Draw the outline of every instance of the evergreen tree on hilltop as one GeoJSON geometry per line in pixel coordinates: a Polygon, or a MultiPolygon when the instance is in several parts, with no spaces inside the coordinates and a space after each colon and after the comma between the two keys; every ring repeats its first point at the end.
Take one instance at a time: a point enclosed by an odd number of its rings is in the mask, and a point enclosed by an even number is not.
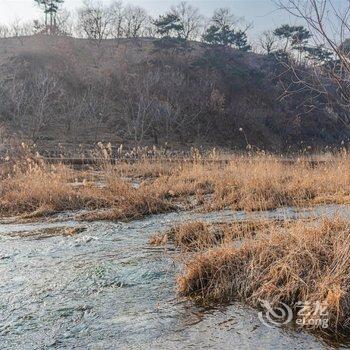
{"type": "Polygon", "coordinates": [[[59,6],[64,3],[64,0],[34,0],[43,11],[45,16],[45,22],[43,32],[44,32],[51,35],[57,34],[58,29],[57,26],[57,13],[59,9],[59,6]]]}
{"type": "Polygon", "coordinates": [[[170,13],[159,17],[159,19],[155,20],[154,24],[156,28],[156,33],[161,37],[154,42],[157,49],[163,49],[167,50],[172,49],[172,51],[183,49],[186,47],[186,40],[180,36],[184,29],[182,25],[178,16],[174,14],[170,13]]]}
{"type": "Polygon", "coordinates": [[[234,47],[242,51],[247,51],[251,49],[251,47],[248,43],[248,39],[245,31],[235,29],[235,20],[233,16],[228,9],[217,9],[214,14],[211,21],[212,23],[209,27],[204,34],[202,38],[204,42],[210,45],[215,46],[234,47]]]}

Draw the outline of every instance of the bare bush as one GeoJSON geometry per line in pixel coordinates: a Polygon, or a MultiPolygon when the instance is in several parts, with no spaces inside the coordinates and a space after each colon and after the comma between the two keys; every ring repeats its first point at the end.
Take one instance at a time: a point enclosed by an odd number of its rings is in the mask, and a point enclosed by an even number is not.
{"type": "Polygon", "coordinates": [[[18,79],[17,75],[14,75],[10,84],[9,92],[11,117],[14,122],[21,130],[25,130],[30,138],[35,142],[43,129],[50,122],[55,106],[59,103],[62,96],[62,90],[56,77],[49,73],[44,71],[40,72],[36,72],[31,76],[27,76],[23,79],[18,79]]]}

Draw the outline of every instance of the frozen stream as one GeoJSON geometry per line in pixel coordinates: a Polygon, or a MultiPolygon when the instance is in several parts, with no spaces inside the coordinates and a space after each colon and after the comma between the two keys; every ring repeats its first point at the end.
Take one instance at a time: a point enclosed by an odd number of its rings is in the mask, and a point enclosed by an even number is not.
{"type": "MultiPolygon", "coordinates": [[[[187,213],[173,213],[153,216],[142,220],[125,223],[97,222],[93,223],[78,223],[74,221],[66,221],[50,223],[16,224],[0,224],[0,349],[199,349],[318,349],[331,347],[312,335],[281,328],[268,328],[259,322],[256,311],[238,303],[222,309],[204,311],[176,298],[174,287],[176,268],[172,258],[173,251],[148,246],[148,240],[151,235],[164,230],[176,223],[198,219],[210,221],[226,221],[234,218],[245,219],[247,214],[224,211],[209,214],[187,213]],[[55,236],[42,239],[26,234],[24,238],[12,233],[21,231],[26,232],[61,226],[74,227],[78,225],[86,227],[85,231],[72,236],[55,236]]],[[[263,214],[249,214],[249,218],[265,216],[274,217],[309,216],[316,211],[318,215],[341,215],[350,216],[350,206],[330,206],[312,210],[296,211],[292,209],[281,209],[263,214]]]]}

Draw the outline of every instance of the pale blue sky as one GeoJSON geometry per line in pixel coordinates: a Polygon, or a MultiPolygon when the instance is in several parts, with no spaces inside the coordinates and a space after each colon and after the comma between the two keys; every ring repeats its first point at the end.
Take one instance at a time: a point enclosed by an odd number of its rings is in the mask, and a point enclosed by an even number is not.
{"type": "MultiPolygon", "coordinates": [[[[215,8],[222,7],[230,7],[237,17],[245,17],[246,21],[254,23],[254,27],[251,31],[251,34],[257,34],[267,29],[271,29],[281,24],[289,22],[295,22],[295,19],[290,18],[285,12],[276,10],[273,0],[187,0],[187,2],[199,8],[201,13],[209,17],[215,8]]],[[[30,20],[40,17],[41,13],[35,5],[34,0],[0,0],[0,23],[10,23],[16,19],[30,20]]],[[[147,9],[151,15],[157,15],[165,12],[173,5],[181,1],[179,0],[124,0],[124,3],[128,3],[141,6],[147,9]]],[[[83,0],[65,0],[64,7],[70,10],[75,10],[81,6],[83,0]]],[[[339,8],[350,0],[333,0],[333,4],[339,8]]],[[[99,0],[108,4],[112,0],[99,0]]]]}
{"type": "MultiPolygon", "coordinates": [[[[201,13],[209,17],[215,8],[222,7],[230,7],[237,17],[245,17],[246,21],[254,23],[254,28],[251,32],[255,34],[261,32],[266,29],[274,28],[281,24],[289,21],[288,16],[276,10],[272,0],[188,0],[187,2],[199,8],[201,13]]],[[[34,19],[40,17],[40,12],[35,5],[33,0],[0,0],[0,23],[9,23],[16,19],[16,18],[26,20],[34,19]]],[[[124,3],[129,3],[141,6],[145,8],[153,15],[157,15],[166,11],[173,5],[179,2],[175,0],[124,0],[124,3]]],[[[64,6],[70,10],[75,10],[81,6],[83,0],[66,0],[64,6]]],[[[106,3],[109,3],[109,0],[101,0],[106,3]]]]}

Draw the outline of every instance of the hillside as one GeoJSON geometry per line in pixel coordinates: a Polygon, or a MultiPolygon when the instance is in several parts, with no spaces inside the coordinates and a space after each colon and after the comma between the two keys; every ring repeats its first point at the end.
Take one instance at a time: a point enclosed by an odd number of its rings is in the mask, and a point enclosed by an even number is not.
{"type": "Polygon", "coordinates": [[[280,99],[290,78],[281,65],[274,57],[240,52],[232,49],[206,47],[198,43],[192,43],[183,50],[166,49],[156,50],[152,39],[124,39],[93,42],[82,39],[36,35],[31,37],[0,39],[0,139],[8,139],[11,133],[32,140],[44,148],[54,149],[59,143],[72,145],[89,144],[101,141],[130,145],[170,144],[174,147],[185,147],[197,145],[225,147],[235,149],[244,149],[252,147],[278,152],[309,148],[314,151],[329,146],[339,147],[349,142],[350,132],[337,118],[334,113],[327,113],[321,108],[307,106],[302,92],[280,99]]]}

